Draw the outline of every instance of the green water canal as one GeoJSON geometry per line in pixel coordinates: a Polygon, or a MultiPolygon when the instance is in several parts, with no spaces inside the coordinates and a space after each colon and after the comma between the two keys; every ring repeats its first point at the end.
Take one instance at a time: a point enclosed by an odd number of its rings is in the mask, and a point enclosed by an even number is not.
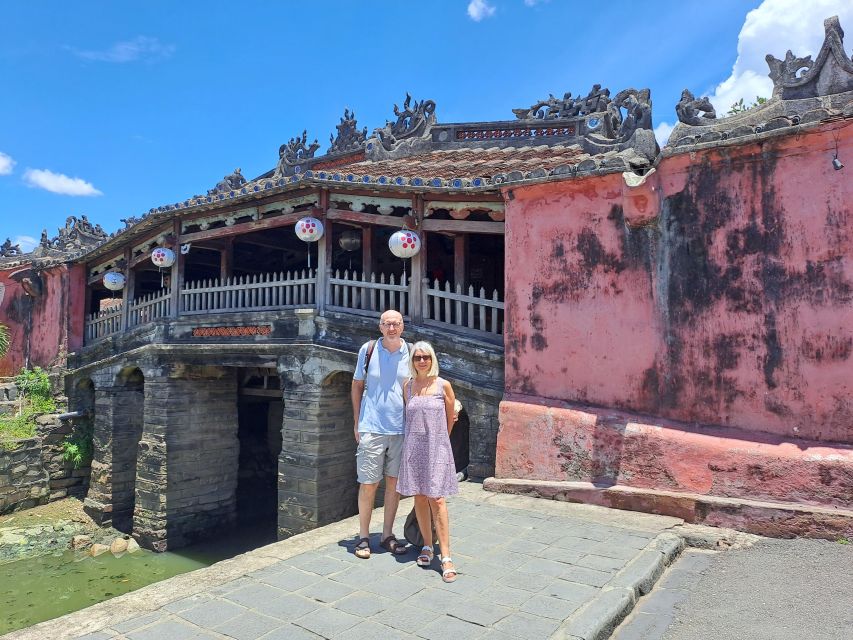
{"type": "Polygon", "coordinates": [[[210,565],[216,562],[274,541],[274,535],[256,530],[242,530],[215,542],[208,542],[174,552],[158,553],[143,551],[118,557],[106,553],[94,558],[78,552],[66,551],[60,554],[46,555],[0,564],[0,635],[69,613],[156,582],[210,565]]]}

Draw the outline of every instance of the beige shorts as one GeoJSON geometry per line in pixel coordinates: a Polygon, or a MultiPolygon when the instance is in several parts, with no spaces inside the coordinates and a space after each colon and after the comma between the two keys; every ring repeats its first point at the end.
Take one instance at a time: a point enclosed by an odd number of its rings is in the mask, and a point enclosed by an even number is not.
{"type": "Polygon", "coordinates": [[[356,455],[357,465],[358,482],[362,484],[370,484],[379,483],[384,476],[397,477],[399,472],[402,451],[403,435],[388,435],[369,433],[361,433],[356,455]]]}

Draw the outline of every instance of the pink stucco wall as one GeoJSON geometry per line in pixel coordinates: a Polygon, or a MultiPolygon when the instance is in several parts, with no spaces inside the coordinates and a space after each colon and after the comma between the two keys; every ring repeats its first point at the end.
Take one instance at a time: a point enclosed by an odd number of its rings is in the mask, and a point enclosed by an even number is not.
{"type": "Polygon", "coordinates": [[[655,173],[633,194],[618,174],[506,189],[506,399],[524,394],[526,401],[548,407],[549,399],[628,411],[690,424],[722,425],[787,437],[853,444],[853,178],[853,122],[826,124],[821,130],[747,145],[686,153],[662,160],[655,173]],[[830,165],[837,139],[839,157],[848,160],[846,169],[835,172],[830,165]]]}
{"type": "Polygon", "coordinates": [[[80,347],[82,343],[85,285],[85,271],[81,265],[57,265],[40,272],[42,291],[41,296],[33,297],[26,294],[20,282],[12,276],[31,267],[26,265],[0,271],[0,284],[4,286],[3,298],[0,304],[0,323],[10,327],[11,345],[8,355],[0,361],[0,376],[10,376],[18,373],[23,366],[36,366],[49,367],[56,364],[64,364],[64,354],[80,347]]]}

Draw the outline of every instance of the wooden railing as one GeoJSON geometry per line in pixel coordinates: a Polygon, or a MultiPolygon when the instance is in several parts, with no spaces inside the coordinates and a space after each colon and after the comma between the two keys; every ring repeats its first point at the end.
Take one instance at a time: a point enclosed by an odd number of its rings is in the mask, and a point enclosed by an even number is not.
{"type": "MultiPolygon", "coordinates": [[[[326,309],[376,317],[389,308],[398,310],[406,317],[432,325],[476,332],[492,341],[502,335],[504,330],[504,303],[495,289],[489,298],[482,287],[477,291],[470,285],[465,292],[459,284],[455,288],[448,282],[422,280],[419,294],[405,275],[363,274],[353,271],[327,273],[325,305],[317,298],[318,272],[308,270],[187,282],[180,291],[178,316],[245,311],[259,311],[302,307],[326,309]],[[418,295],[419,309],[412,309],[413,295],[418,295]]],[[[127,329],[172,316],[172,295],[170,289],[161,289],[130,302],[126,314],[127,329]]],[[[85,338],[88,344],[121,331],[123,312],[120,304],[86,317],[85,338]]]]}
{"type": "Polygon", "coordinates": [[[481,287],[477,293],[473,286],[469,286],[467,293],[463,293],[463,287],[457,284],[454,291],[449,281],[445,282],[443,290],[437,278],[431,287],[429,281],[426,277],[423,281],[423,317],[425,323],[436,323],[480,331],[496,335],[503,335],[504,313],[504,302],[499,300],[498,290],[494,290],[491,297],[487,298],[485,289],[481,287]]]}
{"type": "Polygon", "coordinates": [[[120,331],[122,311],[120,300],[115,306],[107,308],[92,314],[87,314],[85,322],[85,341],[89,343],[111,335],[120,331]]]}
{"type": "Polygon", "coordinates": [[[380,316],[382,312],[388,309],[395,309],[405,316],[409,316],[409,282],[404,273],[397,282],[393,273],[388,276],[372,274],[362,274],[360,278],[357,273],[346,270],[342,274],[337,270],[328,278],[329,294],[326,307],[332,310],[347,311],[363,315],[380,316]]]}
{"type": "Polygon", "coordinates": [[[315,303],[316,277],[316,270],[302,270],[302,272],[285,272],[247,276],[236,276],[222,280],[214,279],[186,283],[181,291],[180,314],[187,315],[220,312],[268,310],[308,306],[313,307],[315,303]]]}
{"type": "Polygon", "coordinates": [[[171,293],[170,289],[160,289],[162,290],[147,294],[129,303],[128,310],[128,327],[135,327],[170,315],[171,307],[171,293]]]}

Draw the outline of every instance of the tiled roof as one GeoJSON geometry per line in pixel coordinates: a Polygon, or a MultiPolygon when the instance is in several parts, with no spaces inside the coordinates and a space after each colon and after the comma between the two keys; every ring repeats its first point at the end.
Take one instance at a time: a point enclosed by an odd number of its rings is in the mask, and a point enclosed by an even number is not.
{"type": "Polygon", "coordinates": [[[336,167],[335,172],[363,175],[411,178],[418,177],[428,178],[437,177],[447,178],[460,176],[489,178],[497,174],[512,171],[521,171],[526,173],[535,169],[543,169],[549,172],[557,166],[575,164],[583,157],[588,155],[578,145],[566,146],[552,146],[542,145],[529,147],[483,148],[470,148],[434,151],[402,158],[374,161],[364,160],[336,167]]]}

